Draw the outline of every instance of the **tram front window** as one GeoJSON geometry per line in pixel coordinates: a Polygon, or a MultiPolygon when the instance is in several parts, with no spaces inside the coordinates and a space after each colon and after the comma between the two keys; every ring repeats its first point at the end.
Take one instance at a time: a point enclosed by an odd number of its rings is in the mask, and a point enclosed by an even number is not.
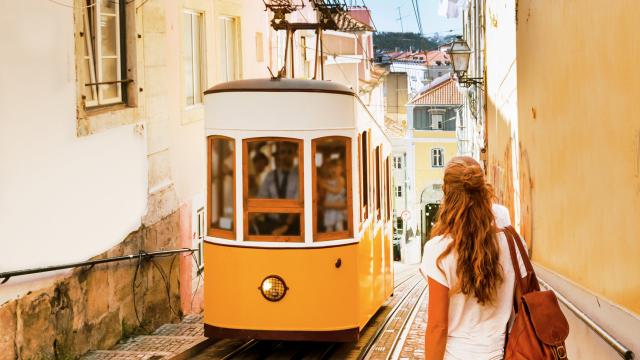
{"type": "Polygon", "coordinates": [[[313,145],[315,168],[314,174],[315,186],[314,193],[316,210],[315,214],[316,240],[325,240],[345,238],[349,236],[352,220],[350,216],[350,173],[351,169],[349,156],[350,152],[350,139],[345,137],[328,137],[314,140],[313,145]]]}
{"type": "Polygon", "coordinates": [[[218,136],[214,136],[209,138],[209,157],[210,161],[209,186],[210,200],[209,198],[210,235],[234,239],[235,195],[235,163],[234,140],[218,136]]]}
{"type": "Polygon", "coordinates": [[[298,144],[294,142],[284,141],[262,141],[258,142],[251,142],[248,147],[250,161],[249,168],[249,198],[276,199],[297,199],[299,196],[299,172],[298,165],[299,161],[298,150],[298,144]]]}
{"type": "Polygon", "coordinates": [[[301,236],[300,219],[300,214],[296,213],[249,213],[249,235],[286,236],[301,236]]]}
{"type": "Polygon", "coordinates": [[[246,204],[246,216],[245,235],[247,240],[264,241],[303,241],[303,218],[302,183],[302,141],[297,139],[275,138],[253,138],[244,140],[244,197],[246,204]]]}

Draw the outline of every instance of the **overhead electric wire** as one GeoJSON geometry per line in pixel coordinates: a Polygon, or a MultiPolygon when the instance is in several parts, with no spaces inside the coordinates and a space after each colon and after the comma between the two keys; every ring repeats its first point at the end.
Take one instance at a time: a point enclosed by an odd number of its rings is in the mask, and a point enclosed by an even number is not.
{"type": "Polygon", "coordinates": [[[411,0],[418,27],[420,35],[421,33],[422,35],[423,31],[421,20],[418,3],[418,0],[411,0]]]}

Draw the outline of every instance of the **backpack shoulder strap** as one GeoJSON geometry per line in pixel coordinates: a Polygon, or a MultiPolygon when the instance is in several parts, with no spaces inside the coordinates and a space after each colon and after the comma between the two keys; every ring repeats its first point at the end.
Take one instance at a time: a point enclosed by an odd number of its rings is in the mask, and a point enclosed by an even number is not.
{"type": "MultiPolygon", "coordinates": [[[[512,231],[508,228],[512,227],[510,226],[503,228],[503,231],[507,240],[512,266],[515,274],[514,300],[517,299],[515,295],[517,293],[522,293],[523,288],[524,290],[523,278],[516,253],[516,247],[512,231]]],[[[514,306],[516,305],[514,302],[514,306]]]]}

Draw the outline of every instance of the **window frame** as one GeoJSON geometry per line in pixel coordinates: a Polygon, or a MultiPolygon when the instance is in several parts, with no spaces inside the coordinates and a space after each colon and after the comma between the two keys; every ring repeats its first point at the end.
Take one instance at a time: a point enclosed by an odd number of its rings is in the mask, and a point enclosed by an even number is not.
{"type": "Polygon", "coordinates": [[[388,221],[391,219],[392,206],[391,187],[390,175],[391,171],[391,158],[388,154],[385,161],[386,166],[385,167],[385,193],[386,215],[385,220],[388,221]]]}
{"type": "Polygon", "coordinates": [[[429,114],[430,126],[430,130],[435,130],[439,131],[440,130],[444,130],[444,121],[445,114],[443,113],[431,113],[429,114]],[[439,116],[439,120],[437,120],[438,118],[439,116]]]}
{"type": "Polygon", "coordinates": [[[370,129],[364,131],[358,135],[359,142],[358,151],[360,190],[360,219],[363,224],[369,217],[370,203],[370,186],[369,182],[371,178],[370,173],[370,168],[369,164],[371,155],[370,154],[370,129]]]}
{"type": "Polygon", "coordinates": [[[378,221],[382,220],[382,214],[384,210],[383,206],[382,185],[382,145],[379,145],[374,148],[374,198],[375,204],[376,218],[378,221]]]}
{"type": "Polygon", "coordinates": [[[434,168],[440,168],[444,167],[444,149],[442,148],[432,148],[431,151],[431,166],[434,168]],[[439,153],[438,157],[439,161],[439,164],[435,163],[436,151],[440,152],[439,153]]]}
{"type": "Polygon", "coordinates": [[[241,48],[240,44],[241,38],[240,29],[240,17],[232,15],[221,14],[216,17],[218,26],[216,31],[220,34],[218,38],[218,48],[217,50],[219,62],[217,67],[221,68],[223,63],[225,64],[224,68],[226,71],[223,75],[222,68],[218,74],[220,82],[227,82],[242,79],[241,68],[242,63],[241,56],[241,48]],[[227,48],[228,38],[228,34],[226,25],[229,21],[231,24],[230,28],[233,30],[232,47],[232,60],[230,65],[228,62],[230,49],[227,48]],[[232,68],[233,77],[229,79],[229,64],[232,68]],[[222,27],[220,26],[221,22],[225,22],[224,35],[222,35],[222,27]],[[225,51],[221,51],[224,46],[225,51]]]}
{"type": "Polygon", "coordinates": [[[236,140],[233,138],[221,135],[211,135],[207,137],[207,219],[206,232],[208,236],[222,238],[230,240],[236,240],[237,211],[236,190],[236,179],[237,174],[236,163],[237,158],[236,149],[236,140]],[[233,194],[232,198],[233,208],[233,221],[231,230],[227,230],[212,228],[211,223],[212,225],[213,206],[211,197],[212,193],[212,169],[213,143],[216,139],[221,140],[231,141],[233,150],[232,153],[233,161],[232,190],[233,194]]]}
{"type": "Polygon", "coordinates": [[[304,199],[304,142],[302,139],[282,137],[253,137],[242,139],[242,168],[243,173],[242,177],[243,199],[243,212],[244,218],[243,227],[244,241],[250,241],[273,242],[305,242],[304,199]],[[249,169],[248,164],[249,160],[248,145],[252,142],[263,142],[266,141],[283,141],[296,143],[298,146],[298,191],[299,199],[277,199],[249,198],[249,169]],[[282,235],[249,235],[249,213],[288,213],[300,215],[300,236],[282,235]]]}
{"type": "MultiPolygon", "coordinates": [[[[83,48],[79,55],[81,59],[79,73],[81,91],[82,107],[87,111],[125,104],[128,102],[127,89],[130,79],[125,79],[127,72],[127,54],[126,29],[127,15],[125,2],[116,2],[115,14],[105,14],[116,18],[115,25],[116,54],[107,56],[111,59],[116,58],[116,80],[103,84],[103,66],[102,61],[106,58],[102,54],[102,31],[100,26],[95,25],[95,40],[91,40],[91,27],[89,19],[89,8],[86,4],[86,0],[81,1],[82,11],[81,41],[83,48]],[[103,101],[104,90],[100,90],[103,85],[116,85],[118,96],[103,101]],[[84,89],[88,86],[92,88],[93,100],[87,100],[84,89]],[[84,61],[89,61],[89,74],[85,74],[84,67],[84,61]],[[93,45],[93,51],[89,48],[93,45]]],[[[101,3],[108,0],[92,0],[94,4],[89,7],[93,10],[94,21],[99,22],[102,15],[101,3]]]]}
{"type": "Polygon", "coordinates": [[[393,165],[394,163],[393,169],[400,170],[402,170],[403,166],[402,161],[403,163],[403,156],[401,155],[394,155],[393,158],[393,165]]]}
{"type": "Polygon", "coordinates": [[[353,223],[353,205],[352,182],[352,149],[351,145],[352,139],[346,136],[326,136],[312,139],[311,143],[312,175],[312,215],[313,241],[318,242],[350,238],[354,238],[353,223]],[[319,233],[317,217],[318,212],[317,177],[317,168],[315,162],[317,143],[324,140],[333,140],[344,140],[346,144],[346,153],[345,170],[346,178],[347,218],[347,230],[339,232],[331,232],[319,233]]]}
{"type": "Polygon", "coordinates": [[[403,191],[402,185],[396,185],[395,187],[395,191],[394,193],[395,197],[400,198],[402,197],[403,191]]]}
{"type": "MultiPolygon", "coordinates": [[[[205,13],[201,11],[184,8],[182,10],[183,20],[184,22],[184,15],[190,15],[191,33],[191,43],[192,71],[194,100],[191,104],[187,102],[187,96],[186,79],[183,79],[184,90],[182,96],[184,107],[188,109],[194,107],[202,106],[204,102],[204,97],[203,93],[206,87],[206,37],[206,24],[205,13]],[[199,42],[195,42],[194,29],[194,17],[199,23],[198,29],[199,31],[199,42]],[[195,60],[197,56],[198,76],[196,76],[196,71],[195,60]],[[195,82],[198,78],[199,88],[196,87],[195,82]],[[198,47],[197,52],[195,48],[196,43],[198,47]],[[195,100],[198,95],[198,101],[195,100]]],[[[183,75],[185,66],[184,57],[186,50],[185,44],[183,42],[183,60],[183,75]]],[[[183,23],[182,31],[185,31],[185,24],[183,23]]]]}

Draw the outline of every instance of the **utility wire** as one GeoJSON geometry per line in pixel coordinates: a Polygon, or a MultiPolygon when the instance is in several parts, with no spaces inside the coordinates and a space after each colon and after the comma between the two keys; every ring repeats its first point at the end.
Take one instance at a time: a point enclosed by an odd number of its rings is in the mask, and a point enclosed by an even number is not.
{"type": "Polygon", "coordinates": [[[411,0],[418,27],[420,35],[421,33],[422,35],[423,31],[421,20],[418,3],[418,0],[411,0]]]}

